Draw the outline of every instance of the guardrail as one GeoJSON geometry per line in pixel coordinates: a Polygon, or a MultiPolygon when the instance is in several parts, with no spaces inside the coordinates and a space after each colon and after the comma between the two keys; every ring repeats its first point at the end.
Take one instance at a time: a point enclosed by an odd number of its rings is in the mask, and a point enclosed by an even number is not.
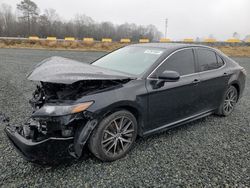
{"type": "Polygon", "coordinates": [[[182,41],[185,42],[191,43],[194,42],[194,39],[190,38],[186,38],[182,41]]]}
{"type": "Polygon", "coordinates": [[[73,37],[65,37],[65,39],[63,40],[68,41],[75,41],[75,38],[73,37]]]}
{"type": "Polygon", "coordinates": [[[55,41],[58,39],[55,37],[47,37],[46,40],[55,41]]]}
{"type": "Polygon", "coordinates": [[[132,41],[128,38],[123,38],[119,40],[121,41],[119,42],[124,43],[130,43],[132,41]]]}
{"type": "Polygon", "coordinates": [[[150,40],[145,38],[143,39],[139,39],[139,43],[146,43],[150,42],[150,40]]]}
{"type": "Polygon", "coordinates": [[[171,42],[171,39],[167,38],[162,38],[158,41],[162,43],[171,42]]]}
{"type": "Polygon", "coordinates": [[[39,40],[39,37],[35,36],[29,36],[29,40],[39,40]]]}
{"type": "Polygon", "coordinates": [[[206,38],[208,39],[204,39],[204,42],[210,43],[214,43],[218,41],[217,40],[212,38],[206,38]]]}
{"type": "Polygon", "coordinates": [[[229,39],[225,42],[234,43],[238,43],[242,42],[238,39],[237,39],[231,38],[233,39],[229,39]]]}
{"type": "Polygon", "coordinates": [[[83,38],[83,42],[87,42],[90,43],[94,42],[94,38],[83,38]]]}
{"type": "Polygon", "coordinates": [[[109,43],[113,42],[128,43],[138,43],[136,42],[143,43],[156,42],[167,43],[171,42],[175,43],[176,42],[195,43],[228,43],[237,44],[239,43],[250,44],[250,39],[243,41],[238,39],[232,38],[225,41],[218,41],[215,39],[211,38],[207,38],[201,41],[196,41],[192,38],[186,38],[182,40],[178,41],[172,41],[171,39],[167,38],[162,38],[158,41],[150,41],[149,39],[145,38],[139,39],[139,41],[133,41],[129,38],[123,38],[119,40],[121,41],[115,41],[111,39],[113,38],[103,38],[99,41],[89,37],[84,38],[81,40],[77,39],[73,37],[66,37],[63,39],[57,39],[57,38],[53,36],[49,36],[45,38],[40,38],[37,36],[31,36],[27,38],[9,37],[0,37],[0,39],[13,40],[24,40],[37,41],[41,40],[54,41],[66,41],[64,42],[71,41],[82,41],[88,43],[98,42],[109,43]]]}
{"type": "Polygon", "coordinates": [[[112,39],[110,38],[102,38],[102,42],[108,42],[108,43],[112,42],[112,39]]]}

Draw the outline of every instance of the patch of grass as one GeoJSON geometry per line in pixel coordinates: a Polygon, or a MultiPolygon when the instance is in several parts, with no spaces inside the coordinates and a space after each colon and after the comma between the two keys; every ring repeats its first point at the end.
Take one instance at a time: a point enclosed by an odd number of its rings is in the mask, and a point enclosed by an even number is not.
{"type": "Polygon", "coordinates": [[[214,47],[220,50],[229,56],[238,57],[236,56],[241,57],[250,57],[250,46],[217,46],[219,47],[214,47]]]}
{"type": "MultiPolygon", "coordinates": [[[[0,42],[0,48],[18,48],[39,49],[46,49],[67,50],[88,51],[105,51],[109,52],[127,45],[127,44],[117,42],[107,43],[100,42],[96,42],[90,43],[92,42],[74,41],[59,41],[37,40],[25,40],[5,39],[1,39],[0,42]]],[[[216,48],[220,50],[226,54],[230,56],[239,57],[250,57],[250,46],[213,46],[216,48]]]]}

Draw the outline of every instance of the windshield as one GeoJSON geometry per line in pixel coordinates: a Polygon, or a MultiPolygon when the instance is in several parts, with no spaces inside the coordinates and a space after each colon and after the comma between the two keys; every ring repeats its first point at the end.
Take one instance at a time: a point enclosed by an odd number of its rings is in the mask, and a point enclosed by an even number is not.
{"type": "Polygon", "coordinates": [[[163,54],[164,50],[163,48],[141,47],[129,46],[117,50],[99,59],[93,63],[93,65],[114,70],[123,72],[135,75],[139,75],[146,71],[151,65],[153,65],[156,60],[163,54]]]}

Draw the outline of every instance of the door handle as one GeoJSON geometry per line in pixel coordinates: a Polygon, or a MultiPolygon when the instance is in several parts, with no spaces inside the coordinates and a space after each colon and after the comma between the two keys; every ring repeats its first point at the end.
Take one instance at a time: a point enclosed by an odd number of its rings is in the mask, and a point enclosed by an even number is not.
{"type": "Polygon", "coordinates": [[[201,81],[198,79],[194,79],[192,83],[195,84],[197,84],[201,81]]]}

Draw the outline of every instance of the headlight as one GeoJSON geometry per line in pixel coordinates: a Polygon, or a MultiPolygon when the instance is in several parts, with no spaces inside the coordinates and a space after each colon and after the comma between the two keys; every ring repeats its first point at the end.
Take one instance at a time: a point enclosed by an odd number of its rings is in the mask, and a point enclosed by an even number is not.
{"type": "Polygon", "coordinates": [[[75,105],[45,105],[34,113],[33,116],[43,116],[47,115],[52,116],[59,116],[71,114],[78,113],[83,111],[90,107],[94,102],[93,101],[89,101],[89,102],[80,103],[75,105]]]}

